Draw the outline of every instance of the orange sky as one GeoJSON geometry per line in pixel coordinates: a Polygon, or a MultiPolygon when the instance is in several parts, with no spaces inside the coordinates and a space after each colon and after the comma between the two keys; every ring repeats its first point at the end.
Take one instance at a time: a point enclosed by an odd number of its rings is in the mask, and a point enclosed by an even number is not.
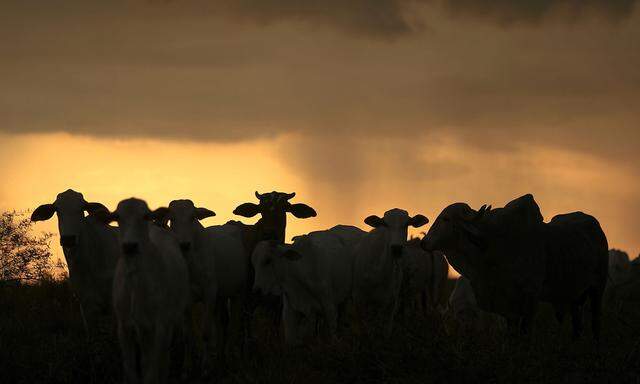
{"type": "MultiPolygon", "coordinates": [[[[218,216],[205,220],[210,225],[237,218],[230,213],[238,203],[254,200],[253,191],[297,191],[296,200],[310,204],[319,211],[317,218],[289,221],[287,237],[338,224],[353,224],[366,229],[362,219],[370,214],[382,214],[387,208],[402,207],[412,214],[423,213],[433,220],[444,206],[454,201],[466,201],[476,207],[485,203],[501,206],[510,199],[527,192],[534,193],[547,220],[557,213],[581,209],[599,218],[612,246],[623,248],[636,256],[640,245],[628,224],[628,203],[634,202],[640,190],[640,183],[631,177],[632,171],[583,154],[544,148],[523,148],[507,153],[491,153],[475,150],[452,140],[441,142],[427,153],[434,169],[403,169],[402,160],[393,162],[393,147],[409,143],[361,142],[358,149],[376,156],[362,156],[358,179],[337,181],[318,175],[312,178],[307,167],[287,162],[281,153],[283,149],[300,145],[300,138],[288,136],[239,144],[222,144],[166,141],[98,139],[61,134],[0,135],[1,146],[7,149],[0,154],[0,179],[5,180],[0,189],[0,209],[32,209],[40,204],[53,201],[58,192],[71,188],[81,191],[89,201],[101,201],[112,209],[122,199],[132,196],[144,198],[154,208],[177,198],[191,198],[196,204],[214,210],[218,216]],[[437,162],[459,165],[466,172],[438,175],[437,162]],[[384,165],[379,162],[380,158],[389,160],[384,165]]],[[[349,167],[348,159],[339,151],[315,157],[317,161],[335,167],[349,167]]],[[[35,225],[35,230],[56,231],[56,219],[35,225]]],[[[54,239],[53,248],[60,255],[59,247],[54,239]]]]}

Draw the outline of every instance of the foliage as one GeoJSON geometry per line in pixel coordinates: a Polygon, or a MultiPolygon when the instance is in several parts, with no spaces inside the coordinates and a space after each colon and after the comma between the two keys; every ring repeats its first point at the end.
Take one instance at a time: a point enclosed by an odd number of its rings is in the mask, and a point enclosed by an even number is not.
{"type": "Polygon", "coordinates": [[[32,221],[22,213],[13,211],[0,213],[0,281],[34,282],[53,278],[55,269],[63,268],[62,261],[53,264],[49,244],[52,234],[48,233],[37,235],[32,233],[32,221]]]}

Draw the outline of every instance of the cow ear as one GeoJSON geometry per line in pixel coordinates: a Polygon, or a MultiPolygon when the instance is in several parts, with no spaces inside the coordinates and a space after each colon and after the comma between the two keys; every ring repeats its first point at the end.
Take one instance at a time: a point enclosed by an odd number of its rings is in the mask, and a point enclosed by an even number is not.
{"type": "Polygon", "coordinates": [[[102,204],[97,202],[88,202],[87,204],[86,202],[84,209],[91,215],[98,211],[105,211],[109,212],[108,208],[102,204]]]}
{"type": "Polygon", "coordinates": [[[103,209],[97,210],[91,214],[91,217],[95,218],[96,220],[105,224],[109,224],[113,222],[118,220],[119,217],[117,213],[111,213],[108,209],[103,209]]]}
{"type": "Polygon", "coordinates": [[[476,245],[481,248],[486,248],[487,245],[484,236],[482,232],[478,227],[475,222],[461,221],[460,226],[463,232],[467,234],[469,240],[476,245]]]}
{"type": "Polygon", "coordinates": [[[212,211],[206,208],[196,208],[195,218],[198,220],[201,220],[205,218],[210,217],[216,216],[215,212],[212,211]]]}
{"type": "Polygon", "coordinates": [[[303,219],[306,218],[318,216],[315,210],[309,206],[305,204],[299,203],[289,205],[287,210],[293,214],[297,218],[303,219]]]}
{"type": "Polygon", "coordinates": [[[155,210],[150,212],[145,215],[145,219],[150,221],[154,221],[162,223],[166,221],[168,219],[169,213],[169,208],[164,207],[160,207],[155,210]]]}
{"type": "Polygon", "coordinates": [[[31,216],[31,221],[42,221],[50,219],[54,214],[56,211],[56,207],[52,204],[44,204],[35,209],[31,216]]]}
{"type": "Polygon", "coordinates": [[[376,228],[380,226],[384,225],[384,223],[383,219],[375,215],[371,215],[364,220],[365,223],[372,227],[376,228]]]}
{"type": "Polygon", "coordinates": [[[246,203],[239,205],[233,212],[234,214],[239,215],[245,217],[252,217],[256,215],[261,212],[260,211],[259,206],[253,203],[246,203]]]}
{"type": "Polygon", "coordinates": [[[281,256],[287,259],[287,260],[294,261],[299,260],[302,256],[300,253],[292,249],[287,249],[287,250],[283,252],[281,256]]]}
{"type": "Polygon", "coordinates": [[[416,215],[409,219],[409,225],[413,226],[413,227],[417,228],[427,224],[429,221],[429,219],[423,215],[419,214],[416,215]]]}

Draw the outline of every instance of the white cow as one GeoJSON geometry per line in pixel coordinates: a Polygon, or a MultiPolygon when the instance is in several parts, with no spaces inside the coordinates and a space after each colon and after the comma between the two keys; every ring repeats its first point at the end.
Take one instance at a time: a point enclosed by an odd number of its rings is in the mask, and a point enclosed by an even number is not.
{"type": "Polygon", "coordinates": [[[118,261],[114,278],[113,291],[114,308],[117,320],[118,337],[122,352],[125,381],[129,383],[140,383],[137,370],[137,347],[139,347],[140,357],[139,365],[141,369],[143,383],[162,383],[167,381],[169,364],[169,352],[174,330],[183,325],[185,310],[189,301],[189,289],[188,270],[175,237],[166,230],[152,223],[157,215],[150,211],[145,201],[132,198],[120,202],[113,213],[106,212],[101,215],[104,221],[117,221],[120,229],[119,243],[121,248],[121,255],[118,261]]]}
{"type": "Polygon", "coordinates": [[[338,309],[350,298],[352,289],[352,262],[353,248],[366,233],[356,227],[339,225],[328,230],[312,232],[295,238],[293,244],[279,244],[274,241],[262,241],[256,247],[252,256],[252,263],[256,272],[254,287],[256,293],[275,295],[284,295],[283,319],[285,330],[285,339],[288,345],[300,345],[315,322],[316,316],[321,316],[326,322],[330,337],[335,337],[337,327],[338,309]]]}
{"type": "Polygon", "coordinates": [[[628,254],[623,251],[615,249],[611,249],[609,252],[609,276],[610,280],[609,283],[615,285],[620,283],[625,280],[630,269],[631,265],[628,254]]]}
{"type": "MultiPolygon", "coordinates": [[[[205,208],[195,207],[191,200],[175,200],[170,203],[168,208],[162,208],[157,211],[164,220],[168,220],[170,224],[170,231],[175,234],[188,265],[191,285],[191,290],[194,303],[203,303],[205,307],[203,324],[205,344],[207,348],[211,338],[209,333],[213,330],[216,335],[216,342],[220,357],[225,352],[229,322],[227,302],[231,299],[231,323],[238,331],[242,324],[241,316],[248,289],[247,284],[249,264],[242,241],[242,230],[236,225],[228,224],[206,228],[198,221],[207,217],[216,216],[214,212],[205,208]],[[212,314],[215,321],[215,327],[210,321],[212,314]]],[[[205,359],[208,354],[205,350],[205,359]]]]}
{"type": "Polygon", "coordinates": [[[449,312],[453,317],[459,326],[465,331],[479,332],[486,331],[490,326],[504,327],[506,324],[504,319],[499,315],[483,311],[478,306],[477,300],[472,286],[470,280],[461,275],[457,280],[454,288],[449,298],[449,312]]]}
{"type": "Polygon", "coordinates": [[[409,306],[414,306],[421,307],[422,312],[425,314],[440,307],[442,308],[446,306],[446,299],[443,293],[448,276],[449,266],[443,254],[439,252],[429,252],[422,249],[420,245],[420,240],[416,238],[411,240],[406,244],[400,259],[400,263],[402,267],[402,281],[400,294],[400,298],[403,309],[409,306]]]}
{"type": "Polygon", "coordinates": [[[473,289],[469,280],[462,276],[460,276],[457,280],[449,299],[449,309],[456,321],[466,328],[474,327],[479,323],[481,315],[481,311],[478,307],[477,301],[473,289]]]}
{"type": "Polygon", "coordinates": [[[402,279],[402,267],[399,261],[402,256],[407,240],[408,226],[420,227],[428,223],[428,219],[422,215],[410,217],[406,211],[397,208],[386,211],[383,218],[373,215],[366,218],[364,222],[374,228],[361,239],[354,252],[354,286],[353,297],[357,315],[361,327],[365,320],[373,322],[376,327],[380,321],[384,317],[385,334],[390,335],[393,324],[393,320],[398,308],[398,302],[402,279]]]}
{"type": "Polygon", "coordinates": [[[86,202],[82,194],[69,189],[59,194],[53,203],[41,205],[32,213],[31,220],[36,221],[48,220],[57,212],[60,241],[69,271],[69,278],[71,286],[75,294],[79,299],[82,308],[87,316],[93,318],[98,312],[109,312],[111,308],[112,281],[119,252],[117,240],[118,228],[111,227],[95,219],[91,214],[97,211],[106,209],[102,204],[86,202]],[[90,216],[85,216],[86,211],[90,216]]]}

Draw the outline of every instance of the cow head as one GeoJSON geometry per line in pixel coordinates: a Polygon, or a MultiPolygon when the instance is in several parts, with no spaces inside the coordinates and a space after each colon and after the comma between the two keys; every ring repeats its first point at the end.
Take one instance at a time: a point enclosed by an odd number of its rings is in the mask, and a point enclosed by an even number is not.
{"type": "Polygon", "coordinates": [[[198,221],[208,217],[212,217],[216,215],[213,211],[205,208],[195,207],[194,203],[190,200],[172,200],[167,208],[159,208],[156,213],[163,217],[159,220],[163,222],[168,222],[170,230],[175,234],[178,240],[180,247],[183,252],[187,252],[192,248],[194,240],[194,226],[202,227],[198,221]]]}
{"type": "Polygon", "coordinates": [[[482,250],[484,238],[480,224],[486,213],[490,211],[491,207],[484,205],[477,212],[464,203],[455,203],[445,208],[437,218],[421,242],[422,248],[428,251],[438,250],[444,252],[456,270],[469,278],[476,272],[478,260],[472,260],[472,255],[468,252],[471,248],[473,255],[482,250]]]}
{"type": "Polygon", "coordinates": [[[366,218],[364,222],[374,228],[386,228],[389,234],[389,251],[392,256],[396,258],[401,257],[404,247],[407,242],[408,226],[417,228],[423,226],[429,222],[428,218],[420,214],[410,217],[407,211],[395,208],[385,212],[383,218],[373,215],[366,218]]]}
{"type": "Polygon", "coordinates": [[[256,245],[252,255],[252,262],[255,272],[255,280],[253,289],[255,293],[278,296],[282,294],[281,282],[278,272],[278,266],[284,260],[294,261],[299,259],[303,256],[289,245],[280,244],[273,239],[268,241],[262,241],[256,245]]]}
{"type": "Polygon", "coordinates": [[[144,246],[149,243],[149,223],[160,218],[166,213],[163,208],[152,212],[145,201],[134,198],[130,198],[120,202],[114,212],[104,211],[97,212],[95,216],[104,223],[117,222],[119,229],[119,240],[122,254],[127,257],[134,257],[143,251],[144,246]]]}
{"type": "Polygon", "coordinates": [[[258,214],[261,215],[262,236],[263,240],[274,239],[282,243],[284,242],[285,231],[286,227],[286,213],[288,212],[299,218],[305,218],[314,217],[317,215],[314,209],[305,204],[298,203],[292,204],[288,201],[295,196],[295,193],[285,193],[273,191],[273,192],[261,194],[256,191],[255,196],[259,199],[259,204],[249,203],[245,203],[238,206],[233,212],[234,214],[246,217],[252,217],[258,214]]]}
{"type": "Polygon", "coordinates": [[[53,203],[42,205],[35,209],[31,217],[31,221],[42,221],[50,219],[53,215],[57,213],[61,247],[68,249],[72,249],[78,244],[82,223],[85,217],[85,212],[92,214],[101,210],[108,210],[105,206],[99,203],[85,201],[82,194],[69,189],[57,195],[56,199],[53,203]]]}

